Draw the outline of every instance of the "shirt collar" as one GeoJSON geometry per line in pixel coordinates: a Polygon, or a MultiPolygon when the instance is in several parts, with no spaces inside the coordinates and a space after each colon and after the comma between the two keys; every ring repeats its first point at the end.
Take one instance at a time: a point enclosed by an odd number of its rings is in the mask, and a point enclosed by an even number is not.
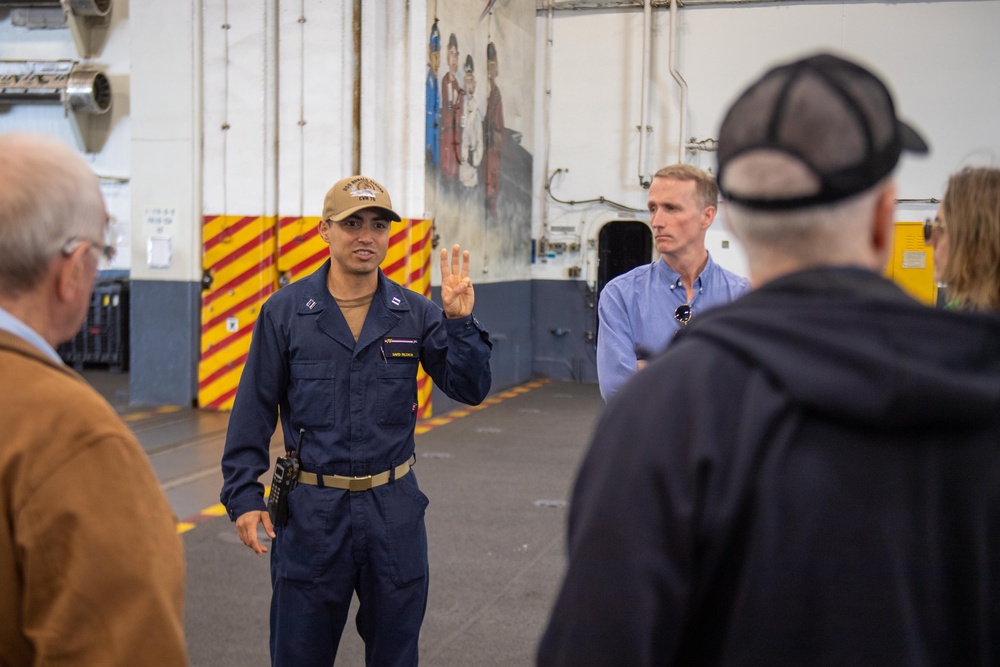
{"type": "MultiPolygon", "coordinates": [[[[310,288],[303,292],[300,298],[298,313],[320,312],[326,307],[333,305],[335,301],[327,286],[327,281],[332,261],[328,258],[319,269],[305,279],[310,281],[310,288]]],[[[377,288],[372,303],[383,303],[392,310],[410,310],[403,288],[397,284],[389,280],[379,267],[377,288]]]]}
{"type": "Polygon", "coordinates": [[[0,308],[0,329],[7,331],[21,338],[34,346],[58,364],[63,366],[63,362],[58,354],[45,339],[30,327],[1,307],[0,308]]]}
{"type": "MultiPolygon", "coordinates": [[[[669,266],[661,256],[656,262],[658,271],[661,271],[667,283],[681,287],[682,285],[679,273],[669,266]]],[[[710,253],[708,253],[707,261],[702,271],[695,281],[694,289],[699,289],[714,269],[715,265],[710,253]]]]}

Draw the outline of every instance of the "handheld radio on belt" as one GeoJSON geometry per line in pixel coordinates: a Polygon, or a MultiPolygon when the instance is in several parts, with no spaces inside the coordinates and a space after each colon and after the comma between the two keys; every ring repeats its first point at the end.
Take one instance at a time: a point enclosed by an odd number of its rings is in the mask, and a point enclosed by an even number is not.
{"type": "MultiPolygon", "coordinates": [[[[300,461],[297,450],[288,450],[285,456],[277,458],[267,503],[267,507],[273,526],[282,526],[286,524],[288,517],[288,495],[295,486],[300,466],[300,461]]],[[[298,446],[300,450],[304,429],[300,429],[298,446]]]]}

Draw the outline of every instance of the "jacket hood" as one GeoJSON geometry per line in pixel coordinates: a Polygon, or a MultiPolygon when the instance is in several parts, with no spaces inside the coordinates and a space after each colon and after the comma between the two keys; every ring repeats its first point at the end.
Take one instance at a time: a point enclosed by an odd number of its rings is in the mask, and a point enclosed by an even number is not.
{"type": "Polygon", "coordinates": [[[967,426],[994,418],[1000,408],[1000,316],[942,311],[920,305],[887,280],[863,269],[813,269],[779,278],[732,303],[698,317],[669,349],[679,351],[698,340],[725,349],[766,373],[794,401],[819,414],[825,414],[842,421],[898,427],[901,423],[967,426]]]}

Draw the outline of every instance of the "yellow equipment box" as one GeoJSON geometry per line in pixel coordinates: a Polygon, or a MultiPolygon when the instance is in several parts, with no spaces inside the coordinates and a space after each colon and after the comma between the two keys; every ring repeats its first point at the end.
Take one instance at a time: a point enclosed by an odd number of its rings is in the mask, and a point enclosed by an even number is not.
{"type": "Polygon", "coordinates": [[[937,302],[937,285],[934,279],[933,249],[924,242],[922,222],[896,222],[895,226],[889,263],[884,275],[913,297],[930,306],[935,306],[937,302]]]}

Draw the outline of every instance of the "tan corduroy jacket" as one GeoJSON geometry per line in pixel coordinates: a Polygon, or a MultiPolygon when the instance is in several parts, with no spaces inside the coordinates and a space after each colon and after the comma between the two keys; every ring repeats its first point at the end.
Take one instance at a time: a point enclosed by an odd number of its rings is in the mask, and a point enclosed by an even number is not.
{"type": "Polygon", "coordinates": [[[5,331],[0,331],[0,665],[187,665],[183,627],[184,563],[182,546],[171,511],[143,450],[116,412],[73,371],[52,361],[30,344],[5,331]]]}

